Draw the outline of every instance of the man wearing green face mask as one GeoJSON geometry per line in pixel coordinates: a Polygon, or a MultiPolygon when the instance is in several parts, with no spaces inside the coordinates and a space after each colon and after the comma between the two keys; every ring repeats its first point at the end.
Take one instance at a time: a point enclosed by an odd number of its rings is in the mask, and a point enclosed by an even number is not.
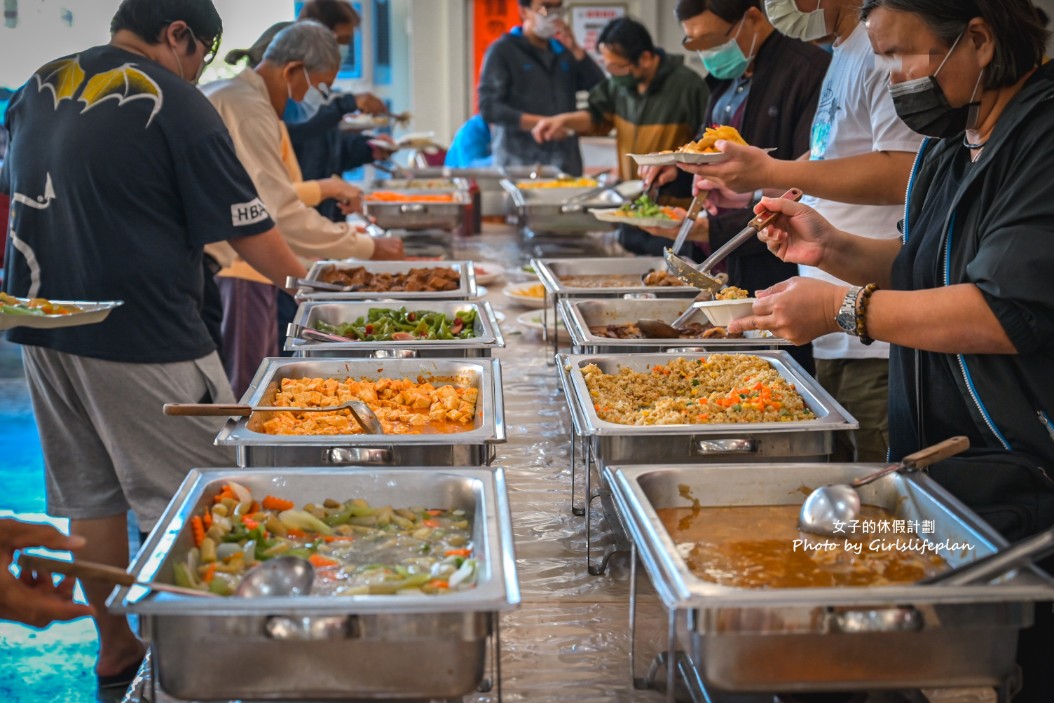
{"type": "MultiPolygon", "coordinates": [[[[598,38],[598,44],[609,78],[599,84],[590,92],[588,109],[559,115],[541,120],[531,132],[540,144],[577,134],[605,135],[615,129],[620,180],[637,178],[637,166],[629,155],[674,149],[689,141],[703,120],[709,95],[706,84],[699,74],[684,65],[682,57],[669,55],[654,46],[651,36],[643,25],[629,18],[619,18],[605,26],[598,38]]],[[[635,227],[621,225],[618,240],[629,251],[636,254],[661,255],[665,241],[635,227]]],[[[658,197],[663,204],[687,204],[690,193],[689,182],[672,183],[658,197]]]]}
{"type": "MultiPolygon", "coordinates": [[[[735,126],[749,144],[775,149],[771,156],[789,161],[808,150],[810,127],[819,99],[821,84],[831,58],[814,45],[779,34],[761,9],[762,0],[679,0],[675,11],[685,35],[682,43],[686,50],[697,52],[709,73],[707,81],[711,91],[711,101],[702,127],[717,124],[735,126]]],[[[708,217],[699,217],[689,237],[696,249],[688,254],[702,261],[708,252],[726,243],[752,216],[753,197],[731,198],[714,189],[708,200],[708,217]]],[[[749,241],[730,255],[726,261],[729,283],[755,292],[797,275],[797,267],[774,258],[760,241],[749,241]]],[[[641,177],[648,183],[666,184],[684,173],[672,166],[641,169],[641,177]]],[[[797,359],[808,369],[812,366],[811,349],[804,347],[793,350],[797,359]]],[[[676,230],[648,229],[648,233],[672,238],[676,230]]]]}

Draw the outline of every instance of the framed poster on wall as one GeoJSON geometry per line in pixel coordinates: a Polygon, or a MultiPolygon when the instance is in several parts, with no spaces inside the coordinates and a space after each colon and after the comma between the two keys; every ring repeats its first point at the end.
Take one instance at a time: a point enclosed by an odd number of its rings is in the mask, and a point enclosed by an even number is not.
{"type": "Polygon", "coordinates": [[[627,9],[625,4],[617,3],[594,5],[579,5],[571,7],[571,28],[577,41],[594,60],[601,65],[601,59],[597,46],[597,40],[602,29],[611,21],[626,15],[627,9]]]}

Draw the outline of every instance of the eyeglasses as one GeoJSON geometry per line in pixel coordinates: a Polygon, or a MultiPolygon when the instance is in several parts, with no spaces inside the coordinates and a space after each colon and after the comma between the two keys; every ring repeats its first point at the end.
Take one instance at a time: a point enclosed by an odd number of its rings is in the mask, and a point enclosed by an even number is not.
{"type": "Polygon", "coordinates": [[[682,47],[689,50],[699,50],[702,45],[715,45],[721,43],[721,38],[728,38],[736,27],[741,25],[743,18],[730,26],[722,36],[717,33],[710,33],[695,37],[691,37],[686,35],[681,40],[682,47]]]}
{"type": "Polygon", "coordinates": [[[200,43],[204,46],[206,51],[203,60],[205,66],[208,66],[217,56],[221,41],[220,34],[213,38],[211,42],[207,42],[197,38],[194,32],[188,25],[187,29],[195,43],[200,43]]]}

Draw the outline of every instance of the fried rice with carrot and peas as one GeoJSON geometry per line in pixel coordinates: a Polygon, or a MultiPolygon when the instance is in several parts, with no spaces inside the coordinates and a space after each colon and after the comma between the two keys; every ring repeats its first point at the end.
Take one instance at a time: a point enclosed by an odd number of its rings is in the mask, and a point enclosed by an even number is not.
{"type": "Polygon", "coordinates": [[[817,419],[793,384],[786,381],[772,365],[760,357],[742,354],[713,354],[705,359],[676,359],[640,372],[623,367],[615,374],[607,374],[593,363],[582,368],[587,388],[599,418],[604,421],[629,425],[657,425],[789,422],[817,419]]]}

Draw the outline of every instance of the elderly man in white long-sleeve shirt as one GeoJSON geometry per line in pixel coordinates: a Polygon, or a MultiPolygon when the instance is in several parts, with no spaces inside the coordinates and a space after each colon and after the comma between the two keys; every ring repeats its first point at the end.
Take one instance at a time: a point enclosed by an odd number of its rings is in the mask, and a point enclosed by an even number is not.
{"type": "MultiPolygon", "coordinates": [[[[210,84],[201,88],[219,112],[231,134],[239,158],[255,184],[261,198],[293,252],[307,260],[326,258],[391,259],[402,258],[402,242],[397,239],[373,239],[348,223],[334,223],[304,203],[298,195],[299,168],[280,119],[291,100],[305,116],[327,99],[327,85],[335,79],[341,56],[332,32],[313,21],[293,24],[276,35],[264,55],[264,60],[254,69],[247,69],[232,79],[210,84]]],[[[236,394],[244,391],[263,358],[278,353],[276,318],[276,289],[243,262],[237,260],[225,244],[208,247],[208,252],[224,267],[217,279],[224,305],[222,357],[236,394]]],[[[328,194],[344,198],[354,198],[358,191],[347,185],[328,194]]]]}

